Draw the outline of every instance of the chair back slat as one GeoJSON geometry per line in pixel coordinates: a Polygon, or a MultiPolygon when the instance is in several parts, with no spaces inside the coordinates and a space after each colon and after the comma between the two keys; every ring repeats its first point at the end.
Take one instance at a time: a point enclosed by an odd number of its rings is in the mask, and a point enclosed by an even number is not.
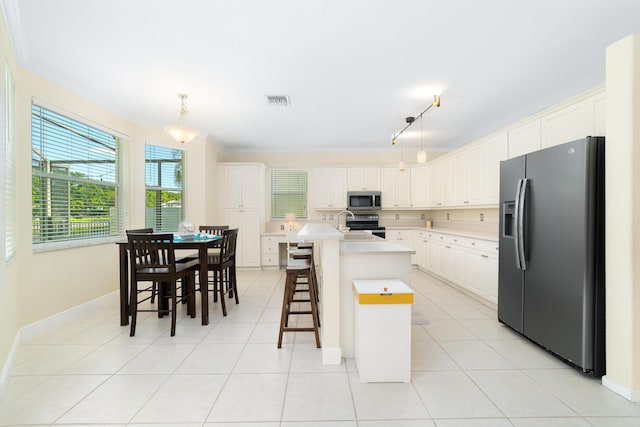
{"type": "Polygon", "coordinates": [[[206,225],[202,225],[198,227],[201,234],[205,234],[212,235],[221,236],[224,230],[228,230],[230,226],[226,225],[216,225],[210,226],[206,225]]]}
{"type": "Polygon", "coordinates": [[[130,229],[126,230],[126,233],[127,235],[132,234],[148,234],[153,233],[153,228],[141,228],[139,229],[130,229]]]}
{"type": "Polygon", "coordinates": [[[236,251],[236,245],[237,239],[238,229],[233,229],[227,230],[223,232],[223,242],[221,246],[225,249],[221,251],[221,257],[224,261],[231,260],[235,257],[236,251]]]}
{"type": "Polygon", "coordinates": [[[132,272],[138,272],[150,269],[161,269],[165,270],[169,273],[175,273],[175,255],[173,243],[173,234],[166,234],[130,233],[128,236],[131,256],[132,272]]]}

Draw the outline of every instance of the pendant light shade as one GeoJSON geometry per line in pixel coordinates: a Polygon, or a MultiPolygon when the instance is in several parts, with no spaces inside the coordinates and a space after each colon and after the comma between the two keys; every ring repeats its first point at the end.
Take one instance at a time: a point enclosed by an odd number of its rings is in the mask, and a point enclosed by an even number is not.
{"type": "Polygon", "coordinates": [[[180,114],[179,118],[178,125],[165,127],[163,130],[173,137],[176,142],[185,143],[190,141],[194,138],[199,135],[198,131],[190,127],[184,126],[184,118],[188,111],[185,105],[185,99],[189,97],[187,94],[179,93],[178,96],[181,100],[181,105],[180,114]]]}

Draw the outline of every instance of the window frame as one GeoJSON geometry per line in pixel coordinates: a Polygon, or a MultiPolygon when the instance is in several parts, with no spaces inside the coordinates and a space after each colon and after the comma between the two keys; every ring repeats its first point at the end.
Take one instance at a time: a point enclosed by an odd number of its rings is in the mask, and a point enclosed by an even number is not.
{"type": "Polygon", "coordinates": [[[285,167],[279,167],[269,169],[269,194],[270,216],[271,220],[280,221],[286,219],[286,213],[295,213],[296,217],[296,220],[300,219],[304,220],[308,219],[309,213],[309,169],[305,168],[285,167]],[[303,172],[306,176],[306,190],[299,192],[289,192],[289,194],[294,195],[300,194],[304,196],[304,215],[299,215],[299,212],[294,212],[290,211],[286,212],[281,216],[274,216],[275,205],[274,200],[275,191],[274,186],[274,172],[303,172]]]}
{"type": "MultiPolygon", "coordinates": [[[[106,184],[93,179],[72,177],[64,178],[64,175],[53,177],[61,182],[92,184],[96,185],[100,188],[111,187],[115,193],[114,202],[114,214],[108,219],[116,225],[110,227],[109,234],[100,236],[82,235],[78,237],[40,241],[34,241],[33,229],[36,216],[32,207],[32,242],[31,246],[34,253],[97,245],[115,242],[121,240],[127,225],[129,206],[128,188],[129,184],[128,158],[129,140],[128,136],[88,119],[33,97],[31,104],[31,119],[30,123],[31,131],[32,163],[33,162],[34,136],[34,127],[37,123],[34,118],[34,107],[60,116],[74,125],[89,128],[105,133],[114,138],[115,155],[114,160],[115,164],[113,173],[114,182],[106,184]]],[[[31,176],[33,181],[34,177],[42,178],[42,172],[36,171],[32,168],[31,176]]],[[[72,141],[67,138],[61,146],[65,143],[70,147],[72,141]]],[[[68,205],[71,206],[71,198],[68,205]]]]}
{"type": "Polygon", "coordinates": [[[6,166],[5,170],[4,185],[5,192],[4,196],[3,217],[3,226],[5,246],[5,264],[10,264],[15,260],[17,251],[16,230],[17,217],[16,178],[16,159],[15,128],[15,91],[16,87],[11,68],[8,63],[5,63],[5,79],[4,96],[5,98],[3,115],[5,128],[4,149],[4,157],[3,161],[6,166]]]}
{"type": "MultiPolygon", "coordinates": [[[[145,199],[144,203],[145,215],[145,227],[150,227],[159,232],[177,232],[180,224],[184,221],[185,215],[185,199],[186,151],[179,148],[171,147],[163,145],[150,143],[145,143],[144,154],[145,163],[144,167],[145,181],[145,199]],[[176,192],[180,192],[180,215],[177,221],[175,228],[164,228],[158,225],[158,216],[154,215],[152,223],[148,215],[147,199],[149,191],[156,191],[156,197],[155,210],[161,209],[160,224],[162,224],[162,197],[158,205],[157,195],[162,193],[162,191],[176,192]],[[148,180],[147,171],[148,173],[147,163],[160,161],[163,160],[158,158],[148,159],[148,147],[155,147],[160,150],[166,150],[173,153],[180,153],[180,161],[177,162],[175,158],[167,160],[170,163],[180,163],[180,168],[178,172],[174,171],[174,183],[178,183],[180,186],[166,186],[162,184],[162,168],[158,169],[158,181],[160,181],[160,185],[148,185],[148,180]],[[175,178],[179,172],[180,178],[175,178]]],[[[163,208],[168,208],[168,205],[163,208]]]]}

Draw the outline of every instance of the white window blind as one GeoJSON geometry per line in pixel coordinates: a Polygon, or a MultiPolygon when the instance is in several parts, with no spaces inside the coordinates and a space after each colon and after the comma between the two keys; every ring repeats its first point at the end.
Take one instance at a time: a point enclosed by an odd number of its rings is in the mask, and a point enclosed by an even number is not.
{"type": "Polygon", "coordinates": [[[307,218],[308,171],[297,169],[273,169],[271,172],[271,218],[276,219],[284,219],[287,213],[294,213],[297,218],[307,218]]]}
{"type": "Polygon", "coordinates": [[[32,103],[32,241],[35,246],[46,247],[48,243],[64,241],[82,241],[84,245],[94,239],[120,235],[124,232],[127,212],[125,192],[126,184],[126,164],[123,160],[126,153],[126,141],[121,137],[39,105],[32,103]]]}
{"type": "Polygon", "coordinates": [[[5,163],[6,167],[5,174],[5,263],[9,263],[15,258],[16,250],[16,193],[15,148],[15,84],[11,70],[7,65],[5,69],[5,154],[6,152],[5,163]]]}
{"type": "Polygon", "coordinates": [[[176,231],[183,218],[183,188],[184,166],[183,152],[177,149],[147,144],[145,148],[145,179],[146,193],[145,216],[145,226],[152,228],[157,231],[176,231]]]}

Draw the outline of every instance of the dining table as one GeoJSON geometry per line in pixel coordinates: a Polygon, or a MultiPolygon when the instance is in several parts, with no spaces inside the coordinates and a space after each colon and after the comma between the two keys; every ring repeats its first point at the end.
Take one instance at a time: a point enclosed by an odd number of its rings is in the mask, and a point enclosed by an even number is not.
{"type": "MultiPolygon", "coordinates": [[[[211,235],[204,235],[192,234],[194,235],[175,236],[173,242],[175,250],[198,250],[198,255],[201,298],[202,325],[209,325],[208,293],[208,249],[218,247],[220,242],[221,236],[211,235]]],[[[130,283],[129,276],[129,245],[127,240],[115,242],[119,247],[120,291],[120,322],[121,326],[129,325],[129,315],[130,317],[129,302],[130,283]]]]}

